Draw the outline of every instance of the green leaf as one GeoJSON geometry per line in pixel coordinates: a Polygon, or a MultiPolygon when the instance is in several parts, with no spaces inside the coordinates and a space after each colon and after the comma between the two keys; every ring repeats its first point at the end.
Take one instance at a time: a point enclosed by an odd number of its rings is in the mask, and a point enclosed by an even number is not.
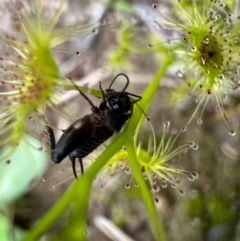
{"type": "Polygon", "coordinates": [[[46,170],[48,165],[48,157],[49,153],[43,151],[38,149],[41,145],[41,142],[37,139],[29,135],[20,141],[18,146],[15,149],[12,154],[6,155],[11,152],[12,147],[7,146],[1,150],[1,156],[8,156],[8,158],[0,163],[0,197],[1,195],[0,204],[0,208],[4,208],[13,202],[25,193],[29,191],[42,177],[46,170]]]}

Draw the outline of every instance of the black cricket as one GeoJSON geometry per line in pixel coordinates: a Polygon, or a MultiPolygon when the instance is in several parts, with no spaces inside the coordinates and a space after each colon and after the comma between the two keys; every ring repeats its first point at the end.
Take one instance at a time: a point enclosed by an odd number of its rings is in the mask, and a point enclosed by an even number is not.
{"type": "Polygon", "coordinates": [[[80,165],[82,175],[84,171],[82,159],[113,135],[115,132],[119,132],[123,126],[133,113],[133,104],[142,99],[142,97],[125,91],[129,84],[129,79],[127,75],[123,73],[120,73],[113,79],[108,89],[104,92],[101,86],[101,82],[99,82],[99,87],[101,94],[102,101],[97,108],[91,101],[76,85],[72,80],[75,87],[83,97],[87,100],[91,107],[91,113],[77,120],[64,131],[57,144],[56,145],[54,133],[51,127],[47,125],[47,132],[49,137],[51,152],[51,159],[53,163],[60,163],[68,154],[72,163],[72,167],[75,178],[77,178],[75,163],[76,158],[78,158],[80,165]],[[124,76],[126,79],[126,84],[122,91],[118,92],[110,88],[119,76],[124,76]],[[134,97],[138,99],[130,98],[134,97]]]}

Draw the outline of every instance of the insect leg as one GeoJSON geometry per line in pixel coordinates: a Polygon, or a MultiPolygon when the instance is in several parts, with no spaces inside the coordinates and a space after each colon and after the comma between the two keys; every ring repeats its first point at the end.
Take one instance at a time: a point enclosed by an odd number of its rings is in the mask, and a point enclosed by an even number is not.
{"type": "MultiPolygon", "coordinates": [[[[71,155],[70,153],[69,157],[72,163],[72,165],[73,173],[76,179],[77,179],[78,176],[77,175],[75,163],[76,157],[71,155]]],[[[78,158],[81,170],[81,174],[85,173],[84,172],[83,164],[82,159],[79,158],[79,160],[78,158]]]]}
{"type": "Polygon", "coordinates": [[[88,102],[91,106],[91,108],[92,112],[96,113],[100,113],[99,112],[98,106],[97,108],[92,102],[80,89],[75,83],[72,79],[69,79],[73,84],[75,87],[79,92],[88,102]]]}
{"type": "Polygon", "coordinates": [[[79,160],[78,158],[81,169],[81,173],[83,176],[84,171],[82,159],[79,158],[79,160]]]}
{"type": "Polygon", "coordinates": [[[70,156],[70,159],[72,163],[72,167],[75,178],[77,179],[77,175],[75,165],[75,158],[71,158],[70,156]]]}
{"type": "MultiPolygon", "coordinates": [[[[137,98],[138,99],[133,100],[132,103],[133,104],[136,104],[138,107],[142,112],[145,116],[145,117],[149,117],[147,115],[137,102],[141,100],[142,98],[143,97],[127,92],[125,92],[126,94],[137,98]]],[[[133,105],[131,107],[131,112],[130,110],[131,114],[133,110],[133,105]]]]}
{"type": "Polygon", "coordinates": [[[49,143],[50,142],[49,144],[52,151],[53,150],[55,149],[55,143],[56,145],[55,140],[55,136],[53,131],[51,127],[47,125],[46,126],[46,131],[48,135],[49,139],[49,143]]]}
{"type": "Polygon", "coordinates": [[[141,100],[143,98],[141,96],[137,95],[127,92],[125,92],[126,94],[137,98],[138,99],[133,100],[132,104],[133,103],[135,103],[141,100]]]}

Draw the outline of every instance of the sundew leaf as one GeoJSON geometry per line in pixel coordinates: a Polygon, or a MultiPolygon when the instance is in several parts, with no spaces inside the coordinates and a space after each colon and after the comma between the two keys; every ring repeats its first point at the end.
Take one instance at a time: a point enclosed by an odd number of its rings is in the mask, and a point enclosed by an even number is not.
{"type": "Polygon", "coordinates": [[[6,160],[0,163],[0,208],[5,207],[13,202],[25,193],[27,192],[39,181],[46,170],[48,165],[48,153],[39,148],[41,146],[41,142],[37,139],[30,135],[26,135],[25,138],[20,141],[18,146],[13,150],[12,154],[6,155],[13,148],[9,146],[4,147],[1,151],[1,156],[9,156],[6,160]]]}

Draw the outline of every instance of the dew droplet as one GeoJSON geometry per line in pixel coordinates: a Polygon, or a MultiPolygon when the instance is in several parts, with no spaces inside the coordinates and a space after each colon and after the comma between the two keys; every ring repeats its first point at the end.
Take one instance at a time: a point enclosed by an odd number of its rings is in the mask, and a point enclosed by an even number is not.
{"type": "Polygon", "coordinates": [[[152,6],[152,8],[156,9],[158,5],[155,3],[153,3],[152,6]]]}
{"type": "Polygon", "coordinates": [[[146,118],[147,121],[150,121],[150,117],[148,115],[146,118]]]}
{"type": "Polygon", "coordinates": [[[181,195],[185,195],[185,192],[181,189],[180,188],[179,192],[181,195]]]}
{"type": "Polygon", "coordinates": [[[155,197],[154,200],[156,203],[159,203],[159,198],[155,197]]]}
{"type": "Polygon", "coordinates": [[[135,183],[134,186],[137,187],[140,185],[137,183],[135,183]]]}
{"type": "Polygon", "coordinates": [[[155,184],[153,184],[152,187],[152,192],[156,193],[157,192],[160,190],[159,186],[155,184]]]}
{"type": "Polygon", "coordinates": [[[195,179],[193,175],[189,175],[188,179],[190,180],[188,181],[194,181],[195,179]]]}
{"type": "Polygon", "coordinates": [[[229,135],[234,136],[236,135],[236,132],[232,130],[230,130],[229,133],[229,135]]]}
{"type": "Polygon", "coordinates": [[[166,121],[163,123],[164,129],[168,129],[170,125],[170,122],[168,121],[166,121]]]}
{"type": "Polygon", "coordinates": [[[98,33],[98,29],[96,28],[92,28],[91,31],[92,33],[97,34],[98,33]]]}
{"type": "Polygon", "coordinates": [[[196,102],[197,104],[200,102],[199,98],[196,98],[195,100],[195,104],[196,102]]]}
{"type": "Polygon", "coordinates": [[[198,177],[198,173],[194,171],[194,172],[191,173],[191,174],[196,180],[198,177]]]}
{"type": "Polygon", "coordinates": [[[176,128],[173,128],[171,131],[172,136],[173,135],[176,135],[178,131],[176,128]]]}
{"type": "Polygon", "coordinates": [[[182,126],[181,128],[181,132],[185,132],[187,128],[185,127],[187,126],[182,126]]]}
{"type": "Polygon", "coordinates": [[[195,145],[194,144],[192,148],[194,149],[192,150],[198,150],[199,146],[196,144],[195,145]]]}
{"type": "Polygon", "coordinates": [[[238,88],[238,86],[233,86],[233,90],[237,90],[238,88]]]}
{"type": "Polygon", "coordinates": [[[126,174],[131,174],[131,169],[130,168],[126,168],[125,171],[126,174]]]}
{"type": "Polygon", "coordinates": [[[225,6],[225,5],[222,1],[220,4],[219,2],[219,7],[222,8],[226,7],[225,6]]]}
{"type": "Polygon", "coordinates": [[[125,183],[125,188],[128,189],[130,189],[131,186],[128,182],[126,185],[125,183]]]}
{"type": "Polygon", "coordinates": [[[52,186],[48,189],[51,191],[55,191],[56,187],[54,186],[52,186]]]}
{"type": "Polygon", "coordinates": [[[43,182],[47,182],[47,177],[43,177],[42,180],[43,182]]]}
{"type": "Polygon", "coordinates": [[[182,78],[184,76],[183,72],[179,69],[179,71],[178,69],[176,73],[178,77],[182,78]]]}
{"type": "Polygon", "coordinates": [[[201,118],[200,117],[197,121],[197,122],[198,125],[202,125],[202,121],[203,122],[201,118]]]}
{"type": "Polygon", "coordinates": [[[209,38],[205,38],[203,41],[203,44],[207,44],[205,45],[209,44],[209,38]]]}
{"type": "MultiPolygon", "coordinates": [[[[158,175],[155,173],[151,174],[151,175],[153,179],[153,180],[157,179],[158,175]]],[[[156,181],[153,182],[156,183],[156,181]]]]}
{"type": "Polygon", "coordinates": [[[121,170],[124,169],[125,166],[122,162],[121,164],[120,162],[119,167],[121,170]]]}
{"type": "Polygon", "coordinates": [[[207,89],[206,92],[209,96],[210,95],[212,94],[212,91],[209,89],[207,89]]]}
{"type": "Polygon", "coordinates": [[[178,180],[176,180],[176,185],[179,186],[181,185],[181,182],[178,180]]]}
{"type": "Polygon", "coordinates": [[[167,182],[163,182],[162,184],[162,188],[167,188],[168,184],[167,186],[167,182]]]}

